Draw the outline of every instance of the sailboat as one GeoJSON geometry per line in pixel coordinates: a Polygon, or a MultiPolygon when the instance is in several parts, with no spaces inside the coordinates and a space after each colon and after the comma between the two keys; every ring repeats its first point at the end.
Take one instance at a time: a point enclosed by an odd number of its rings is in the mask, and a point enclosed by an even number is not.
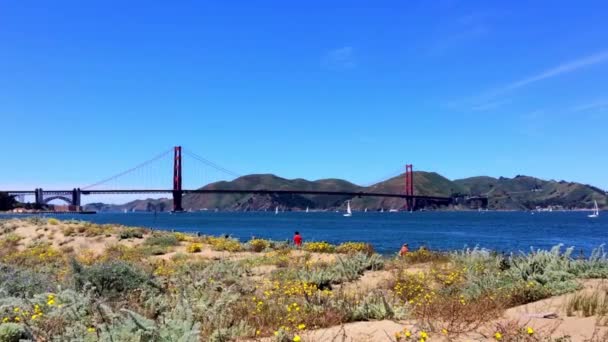
{"type": "Polygon", "coordinates": [[[367,212],[368,210],[368,208],[365,208],[364,212],[367,212]]]}
{"type": "Polygon", "coordinates": [[[598,205],[596,200],[594,200],[594,210],[592,214],[588,215],[589,218],[595,218],[599,217],[599,210],[598,205]]]}
{"type": "Polygon", "coordinates": [[[382,207],[380,212],[383,213],[384,211],[384,209],[382,207]]]}
{"type": "Polygon", "coordinates": [[[275,208],[275,214],[276,216],[279,212],[279,209],[277,205],[275,208]]]}
{"type": "Polygon", "coordinates": [[[309,213],[309,208],[307,205],[306,209],[306,213],[309,213]]]}
{"type": "Polygon", "coordinates": [[[351,217],[352,215],[352,213],[350,205],[350,201],[347,201],[347,211],[343,216],[347,217],[351,217]]]}

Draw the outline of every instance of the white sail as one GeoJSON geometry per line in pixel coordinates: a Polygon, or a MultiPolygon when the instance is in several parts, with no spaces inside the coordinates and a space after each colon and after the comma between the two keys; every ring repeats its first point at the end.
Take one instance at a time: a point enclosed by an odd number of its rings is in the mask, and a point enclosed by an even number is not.
{"type": "Polygon", "coordinates": [[[347,213],[344,214],[345,217],[349,217],[352,216],[352,213],[350,205],[350,201],[347,201],[347,213]]]}
{"type": "Polygon", "coordinates": [[[279,213],[279,209],[277,205],[275,208],[275,215],[279,213]]]}
{"type": "Polygon", "coordinates": [[[307,205],[306,209],[306,213],[310,212],[309,211],[309,207],[307,205]]]}
{"type": "Polygon", "coordinates": [[[591,214],[587,216],[591,218],[595,218],[599,217],[599,208],[596,200],[594,200],[594,209],[592,214],[591,214]]]}

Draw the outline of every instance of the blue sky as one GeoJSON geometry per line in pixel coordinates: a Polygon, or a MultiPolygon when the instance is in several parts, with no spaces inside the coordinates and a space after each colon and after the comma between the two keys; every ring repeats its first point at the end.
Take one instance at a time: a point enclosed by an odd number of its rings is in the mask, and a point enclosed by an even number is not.
{"type": "MultiPolygon", "coordinates": [[[[290,178],[343,178],[365,185],[402,170],[405,163],[413,163],[416,170],[436,171],[451,179],[476,175],[511,176],[523,174],[549,179],[578,181],[608,188],[608,20],[608,6],[605,2],[525,1],[194,1],[166,2],[144,1],[0,1],[0,123],[5,143],[1,157],[0,188],[83,186],[130,167],[178,144],[237,173],[273,173],[290,178]]],[[[189,169],[186,162],[184,174],[188,186],[223,178],[219,172],[189,169]]],[[[163,184],[170,186],[170,157],[157,171],[163,184]]]]}

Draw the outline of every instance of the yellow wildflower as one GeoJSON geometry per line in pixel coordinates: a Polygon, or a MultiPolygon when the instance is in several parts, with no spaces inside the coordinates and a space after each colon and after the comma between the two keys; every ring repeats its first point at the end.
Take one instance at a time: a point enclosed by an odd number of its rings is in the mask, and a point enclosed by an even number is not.
{"type": "Polygon", "coordinates": [[[20,311],[20,308],[16,307],[15,307],[13,311],[16,313],[20,311]]]}
{"type": "Polygon", "coordinates": [[[528,334],[531,335],[535,334],[534,333],[534,331],[532,327],[527,327],[527,329],[526,329],[528,334]]]}
{"type": "Polygon", "coordinates": [[[11,320],[7,317],[4,317],[2,321],[4,323],[6,323],[10,321],[11,320]]]}
{"type": "Polygon", "coordinates": [[[87,332],[92,333],[96,332],[96,329],[93,327],[89,327],[88,329],[87,327],[87,332]]]}
{"type": "Polygon", "coordinates": [[[448,330],[444,328],[442,330],[442,334],[447,335],[448,334],[448,330]]]}
{"type": "Polygon", "coordinates": [[[405,331],[405,335],[407,338],[411,337],[411,332],[408,330],[405,331]]]}
{"type": "Polygon", "coordinates": [[[298,327],[299,330],[304,330],[306,328],[305,324],[299,324],[298,327]]]}
{"type": "Polygon", "coordinates": [[[502,334],[500,332],[496,332],[494,335],[494,338],[497,340],[501,340],[502,338],[502,334]]]}
{"type": "Polygon", "coordinates": [[[300,342],[301,340],[300,336],[299,335],[295,335],[293,339],[294,342],[300,342]]]}
{"type": "Polygon", "coordinates": [[[428,335],[425,331],[421,331],[419,334],[420,338],[425,339],[429,338],[428,337],[428,335]]]}
{"type": "Polygon", "coordinates": [[[13,319],[17,322],[20,322],[21,318],[18,316],[17,316],[13,319]]]}

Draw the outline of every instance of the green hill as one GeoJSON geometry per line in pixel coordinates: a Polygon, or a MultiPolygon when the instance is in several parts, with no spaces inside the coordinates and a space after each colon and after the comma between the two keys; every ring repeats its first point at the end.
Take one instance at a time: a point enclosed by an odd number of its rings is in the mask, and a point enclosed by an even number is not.
{"type": "Polygon", "coordinates": [[[486,196],[489,198],[489,207],[493,209],[534,209],[538,207],[545,208],[549,206],[567,209],[582,208],[592,208],[594,199],[602,207],[606,207],[608,199],[605,193],[599,189],[591,186],[578,183],[562,181],[548,181],[528,176],[519,175],[513,178],[495,178],[482,176],[456,180],[454,182],[462,187],[467,194],[486,196]]]}
{"type": "MultiPolygon", "coordinates": [[[[415,194],[420,195],[449,197],[455,195],[487,196],[489,200],[488,205],[489,209],[510,210],[526,210],[549,206],[568,209],[579,208],[591,208],[595,199],[601,207],[608,207],[608,200],[605,193],[599,189],[585,184],[561,181],[549,181],[527,176],[519,176],[512,178],[479,176],[452,181],[434,172],[415,171],[414,176],[415,194]]],[[[183,197],[183,206],[185,210],[214,209],[224,210],[245,211],[273,210],[277,206],[285,210],[304,210],[307,206],[312,210],[344,210],[347,200],[352,200],[351,207],[356,210],[404,209],[406,200],[395,198],[369,197],[361,198],[351,198],[347,196],[307,195],[214,194],[188,194],[183,197]]],[[[300,178],[288,179],[269,174],[253,174],[240,177],[231,181],[221,181],[206,185],[201,189],[259,189],[337,191],[391,193],[403,193],[405,185],[403,174],[367,187],[363,187],[341,179],[322,179],[312,181],[300,178]]],[[[123,205],[106,205],[98,203],[89,205],[88,209],[103,211],[121,211],[125,209],[129,211],[167,211],[172,209],[172,199],[148,199],[130,202],[123,205]]],[[[460,210],[469,208],[457,206],[448,209],[460,210]]]]}
{"type": "MultiPolygon", "coordinates": [[[[277,206],[287,209],[303,210],[307,207],[311,209],[323,209],[339,205],[349,197],[341,196],[332,196],[272,195],[243,194],[191,194],[184,196],[183,203],[184,209],[218,208],[224,210],[273,210],[277,206]]],[[[240,177],[232,181],[223,181],[209,184],[201,189],[251,189],[260,190],[264,189],[289,190],[334,191],[359,191],[360,187],[344,180],[336,179],[324,179],[312,181],[301,179],[286,179],[270,174],[255,174],[240,177]]]]}
{"type": "MultiPolygon", "coordinates": [[[[456,193],[461,193],[464,189],[448,179],[434,172],[415,171],[414,174],[414,193],[417,195],[448,197],[456,193]]],[[[351,206],[356,210],[362,210],[367,207],[368,210],[393,209],[401,209],[405,208],[405,200],[397,198],[366,197],[353,199],[351,206]]],[[[378,183],[363,189],[363,191],[369,192],[386,193],[404,193],[405,183],[405,174],[400,175],[378,183]]]]}

